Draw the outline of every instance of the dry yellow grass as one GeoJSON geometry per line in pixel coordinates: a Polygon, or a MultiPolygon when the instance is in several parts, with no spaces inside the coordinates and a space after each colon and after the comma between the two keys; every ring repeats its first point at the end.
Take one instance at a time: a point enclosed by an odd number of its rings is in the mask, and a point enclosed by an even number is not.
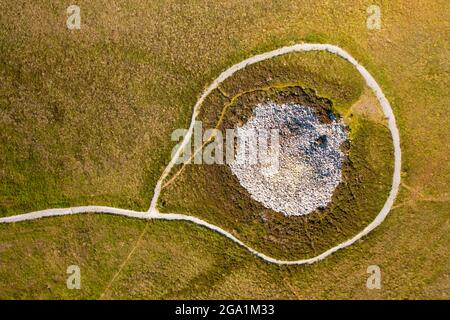
{"type": "MultiPolygon", "coordinates": [[[[279,267],[266,264],[219,236],[191,224],[160,222],[151,225],[135,255],[112,287],[107,297],[160,298],[434,298],[449,299],[450,231],[449,188],[449,119],[448,114],[450,5],[448,1],[378,1],[382,11],[382,28],[378,32],[365,29],[366,9],[373,1],[173,1],[166,3],[154,1],[78,1],[82,15],[82,30],[70,33],[65,27],[67,3],[0,0],[0,206],[2,215],[61,205],[99,203],[130,207],[146,207],[154,184],[170,154],[170,132],[175,128],[186,126],[193,105],[201,91],[221,70],[253,54],[300,41],[321,41],[338,45],[348,51],[369,70],[380,83],[395,112],[400,128],[403,156],[403,185],[395,208],[381,227],[358,243],[315,265],[300,267],[279,267]],[[382,290],[366,290],[366,267],[378,263],[383,273],[382,290]]],[[[0,226],[0,298],[97,298],[133,245],[143,227],[142,222],[112,217],[79,216],[0,226]],[[65,289],[66,266],[74,263],[81,265],[84,282],[82,291],[65,289]]]]}

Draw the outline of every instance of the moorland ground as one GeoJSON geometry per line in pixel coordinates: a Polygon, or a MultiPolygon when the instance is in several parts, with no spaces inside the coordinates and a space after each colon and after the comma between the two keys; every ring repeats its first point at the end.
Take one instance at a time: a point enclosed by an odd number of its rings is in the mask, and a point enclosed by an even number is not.
{"type": "Polygon", "coordinates": [[[315,1],[174,1],[166,4],[150,1],[79,1],[82,17],[81,31],[68,31],[65,25],[67,3],[49,3],[45,1],[0,1],[1,90],[0,101],[0,211],[3,216],[51,207],[91,204],[103,204],[136,209],[146,209],[155,183],[170,157],[170,134],[174,129],[187,127],[192,108],[203,88],[225,68],[251,55],[302,41],[332,43],[345,49],[364,65],[380,84],[392,106],[400,129],[403,156],[402,186],[394,208],[381,226],[359,242],[314,265],[294,267],[267,264],[221,236],[190,223],[157,221],[146,222],[118,217],[89,215],[57,218],[0,226],[0,298],[258,298],[449,298],[450,277],[448,248],[450,243],[450,219],[448,189],[449,122],[448,113],[449,61],[449,1],[379,1],[382,14],[382,27],[378,31],[366,29],[366,10],[371,1],[337,1],[322,3],[315,1]],[[82,290],[66,289],[66,267],[74,263],[82,269],[82,290]],[[366,289],[367,265],[378,264],[382,271],[382,290],[366,289]],[[110,283],[122,264],[124,269],[110,283]],[[133,247],[135,253],[123,264],[133,247]]]}

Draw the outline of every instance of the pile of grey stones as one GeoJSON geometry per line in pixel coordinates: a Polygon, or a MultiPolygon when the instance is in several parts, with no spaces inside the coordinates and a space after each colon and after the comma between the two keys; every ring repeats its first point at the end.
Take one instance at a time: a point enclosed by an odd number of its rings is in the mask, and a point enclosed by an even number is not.
{"type": "Polygon", "coordinates": [[[294,103],[278,104],[271,102],[265,102],[254,107],[252,117],[242,126],[237,129],[237,140],[236,153],[233,161],[228,164],[242,186],[248,191],[252,198],[258,201],[268,208],[289,216],[307,215],[319,208],[324,208],[330,203],[333,193],[342,179],[342,168],[345,156],[340,147],[348,138],[345,125],[330,112],[328,114],[329,121],[321,121],[317,113],[313,108],[294,103]],[[256,133],[257,142],[256,149],[252,139],[256,133]],[[257,151],[257,163],[249,155],[254,155],[257,151]],[[262,143],[261,137],[265,137],[266,143],[262,143]]]}

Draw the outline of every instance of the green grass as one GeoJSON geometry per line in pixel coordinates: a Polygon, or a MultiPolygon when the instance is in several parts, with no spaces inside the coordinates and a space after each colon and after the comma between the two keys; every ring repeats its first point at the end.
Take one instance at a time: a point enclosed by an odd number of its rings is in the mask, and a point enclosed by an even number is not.
{"type": "MultiPolygon", "coordinates": [[[[379,83],[393,107],[400,130],[402,147],[402,187],[394,209],[380,227],[359,242],[315,265],[298,267],[280,267],[264,263],[229,241],[209,231],[188,223],[156,222],[150,226],[137,250],[111,288],[109,298],[357,298],[434,298],[449,299],[450,276],[448,248],[450,244],[449,171],[445,165],[448,161],[448,39],[449,3],[444,0],[423,3],[419,1],[378,1],[382,11],[382,28],[378,31],[366,30],[366,9],[373,1],[174,1],[167,3],[152,1],[78,1],[82,16],[82,30],[70,33],[65,27],[66,9],[71,3],[51,3],[47,1],[0,1],[0,207],[2,216],[60,205],[108,204],[134,208],[146,208],[155,182],[169,158],[171,149],[170,134],[174,128],[187,127],[192,108],[201,91],[224,69],[254,54],[303,41],[332,43],[345,49],[364,65],[379,83]],[[367,265],[378,264],[383,274],[381,290],[366,290],[367,265]]],[[[145,222],[116,217],[84,215],[0,226],[0,298],[98,298],[139,236],[145,222]],[[72,291],[65,288],[66,268],[75,261],[81,265],[82,291],[72,291]]]]}
{"type": "MultiPolygon", "coordinates": [[[[223,237],[208,230],[190,223],[159,221],[151,222],[135,254],[106,293],[104,298],[180,299],[184,298],[273,299],[311,299],[362,298],[366,299],[393,298],[448,298],[448,270],[446,266],[450,261],[447,253],[449,238],[445,228],[447,218],[439,212],[445,209],[445,204],[421,202],[412,211],[410,207],[396,208],[386,222],[370,236],[325,260],[309,266],[281,266],[265,263],[223,237]],[[378,264],[382,271],[382,290],[368,290],[365,285],[367,265],[378,264]],[[418,228],[430,236],[418,238],[416,232],[418,228]],[[431,223],[423,224],[432,217],[431,223]]],[[[99,298],[145,225],[144,221],[108,216],[87,215],[42,220],[14,225],[0,225],[1,252],[0,271],[1,299],[19,298],[43,299],[48,298],[72,298],[95,299],[99,298]],[[66,267],[73,264],[79,265],[81,270],[81,290],[68,290],[65,285],[67,277],[66,267]]]]}

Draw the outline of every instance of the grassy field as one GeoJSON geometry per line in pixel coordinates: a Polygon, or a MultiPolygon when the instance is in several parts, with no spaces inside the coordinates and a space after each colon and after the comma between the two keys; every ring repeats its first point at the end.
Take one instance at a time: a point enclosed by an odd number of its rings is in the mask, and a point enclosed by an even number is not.
{"type": "Polygon", "coordinates": [[[312,266],[280,267],[262,262],[223,237],[188,223],[136,221],[117,217],[88,215],[50,219],[0,226],[0,298],[293,298],[450,298],[450,266],[449,153],[449,58],[450,4],[446,1],[378,1],[382,14],[382,28],[378,31],[366,29],[366,10],[372,1],[173,1],[166,3],[154,1],[79,1],[82,20],[80,31],[65,28],[67,2],[59,3],[0,0],[0,216],[57,206],[103,204],[146,210],[155,183],[169,159],[171,149],[170,134],[174,129],[187,127],[193,106],[203,88],[224,69],[254,54],[303,41],[332,43],[345,49],[364,65],[381,85],[394,110],[401,134],[402,152],[402,186],[393,210],[382,225],[359,242],[312,266]],[[65,286],[67,265],[79,264],[82,275],[82,290],[68,290],[65,286]],[[366,289],[367,266],[378,264],[382,271],[382,290],[366,289]],[[111,283],[121,264],[124,268],[111,283]],[[134,246],[134,254],[125,260],[134,246]]]}

